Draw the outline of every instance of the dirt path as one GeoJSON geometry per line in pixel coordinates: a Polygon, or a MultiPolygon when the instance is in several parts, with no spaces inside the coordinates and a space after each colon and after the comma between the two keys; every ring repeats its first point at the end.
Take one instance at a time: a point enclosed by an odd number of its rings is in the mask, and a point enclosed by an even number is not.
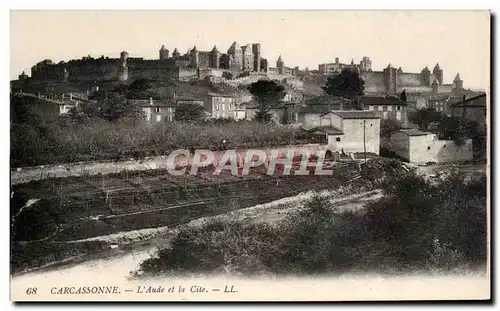
{"type": "MultiPolygon", "coordinates": [[[[28,280],[34,283],[42,282],[46,279],[58,279],[62,282],[69,281],[76,275],[86,275],[105,280],[114,279],[118,281],[127,279],[129,272],[136,269],[142,261],[154,254],[158,247],[163,247],[171,240],[171,235],[155,237],[147,241],[142,241],[135,243],[122,245],[105,253],[96,254],[94,258],[88,258],[83,261],[63,264],[19,275],[12,278],[12,286],[17,282],[22,283],[28,280]]],[[[289,197],[218,216],[216,218],[243,219],[258,222],[276,222],[295,209],[290,207],[289,203],[307,200],[313,196],[312,191],[292,197],[289,197]]],[[[334,199],[335,193],[330,191],[320,192],[321,196],[329,197],[338,209],[359,209],[369,201],[382,197],[381,190],[373,190],[341,197],[334,199]]],[[[190,222],[188,226],[198,226],[205,220],[215,217],[208,217],[190,222]]],[[[141,236],[140,229],[133,232],[123,233],[137,236],[141,236]]],[[[100,237],[105,240],[107,236],[100,237]]]]}

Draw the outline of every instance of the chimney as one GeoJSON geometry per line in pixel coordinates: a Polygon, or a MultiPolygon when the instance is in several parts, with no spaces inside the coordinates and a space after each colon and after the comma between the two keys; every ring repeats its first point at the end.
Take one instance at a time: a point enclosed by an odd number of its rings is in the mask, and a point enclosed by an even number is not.
{"type": "Polygon", "coordinates": [[[151,96],[149,99],[150,103],[150,105],[153,105],[153,100],[151,96]]]}

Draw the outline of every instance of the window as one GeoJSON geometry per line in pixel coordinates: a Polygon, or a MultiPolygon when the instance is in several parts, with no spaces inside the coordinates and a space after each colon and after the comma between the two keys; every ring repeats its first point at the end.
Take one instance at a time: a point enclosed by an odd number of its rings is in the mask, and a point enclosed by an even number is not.
{"type": "Polygon", "coordinates": [[[155,107],[155,113],[160,113],[160,107],[155,107]]]}
{"type": "Polygon", "coordinates": [[[397,110],[401,110],[401,106],[397,106],[397,110]]]}
{"type": "Polygon", "coordinates": [[[391,108],[394,108],[390,105],[388,106],[387,107],[387,111],[392,111],[393,109],[391,108]]]}
{"type": "Polygon", "coordinates": [[[374,110],[374,106],[369,106],[369,110],[372,111],[374,110]]]}
{"type": "Polygon", "coordinates": [[[339,138],[338,136],[336,139],[337,142],[340,142],[341,140],[340,136],[339,138]]]}

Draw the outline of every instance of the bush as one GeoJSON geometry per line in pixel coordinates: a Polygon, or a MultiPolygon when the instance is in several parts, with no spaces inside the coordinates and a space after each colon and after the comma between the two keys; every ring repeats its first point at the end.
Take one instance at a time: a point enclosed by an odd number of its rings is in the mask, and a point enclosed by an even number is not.
{"type": "Polygon", "coordinates": [[[486,179],[480,178],[466,184],[455,175],[437,185],[431,184],[413,171],[409,171],[385,185],[383,198],[368,204],[363,212],[340,211],[327,199],[315,197],[283,221],[275,226],[238,222],[211,222],[199,228],[183,228],[168,249],[161,250],[156,257],[145,261],[140,267],[139,274],[154,275],[159,273],[210,272],[257,274],[261,273],[306,275],[352,272],[404,272],[420,270],[443,271],[463,271],[476,265],[484,265],[487,257],[486,206],[486,179]]]}

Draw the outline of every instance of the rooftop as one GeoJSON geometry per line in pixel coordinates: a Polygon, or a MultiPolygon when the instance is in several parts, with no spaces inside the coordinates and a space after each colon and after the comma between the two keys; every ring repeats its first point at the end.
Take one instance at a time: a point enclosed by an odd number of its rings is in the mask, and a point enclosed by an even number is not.
{"type": "Polygon", "coordinates": [[[422,130],[414,129],[402,129],[398,131],[401,132],[409,136],[423,136],[427,135],[432,133],[430,133],[421,131],[422,130]]]}
{"type": "Polygon", "coordinates": [[[304,128],[303,129],[310,133],[317,132],[319,132],[331,135],[343,135],[343,132],[339,129],[332,126],[324,126],[322,127],[316,127],[308,129],[304,128]]]}
{"type": "Polygon", "coordinates": [[[364,96],[362,99],[365,105],[407,105],[407,103],[401,101],[397,98],[392,96],[364,96]]]}
{"type": "Polygon", "coordinates": [[[466,101],[462,101],[452,104],[453,107],[467,106],[468,107],[486,107],[486,93],[483,93],[483,94],[475,96],[465,100],[466,101]],[[479,99],[483,98],[484,96],[484,101],[476,101],[479,99]]]}
{"type": "Polygon", "coordinates": [[[333,110],[328,113],[332,113],[339,116],[344,119],[380,119],[380,117],[376,113],[372,111],[361,110],[343,111],[339,111],[333,110]]]}

